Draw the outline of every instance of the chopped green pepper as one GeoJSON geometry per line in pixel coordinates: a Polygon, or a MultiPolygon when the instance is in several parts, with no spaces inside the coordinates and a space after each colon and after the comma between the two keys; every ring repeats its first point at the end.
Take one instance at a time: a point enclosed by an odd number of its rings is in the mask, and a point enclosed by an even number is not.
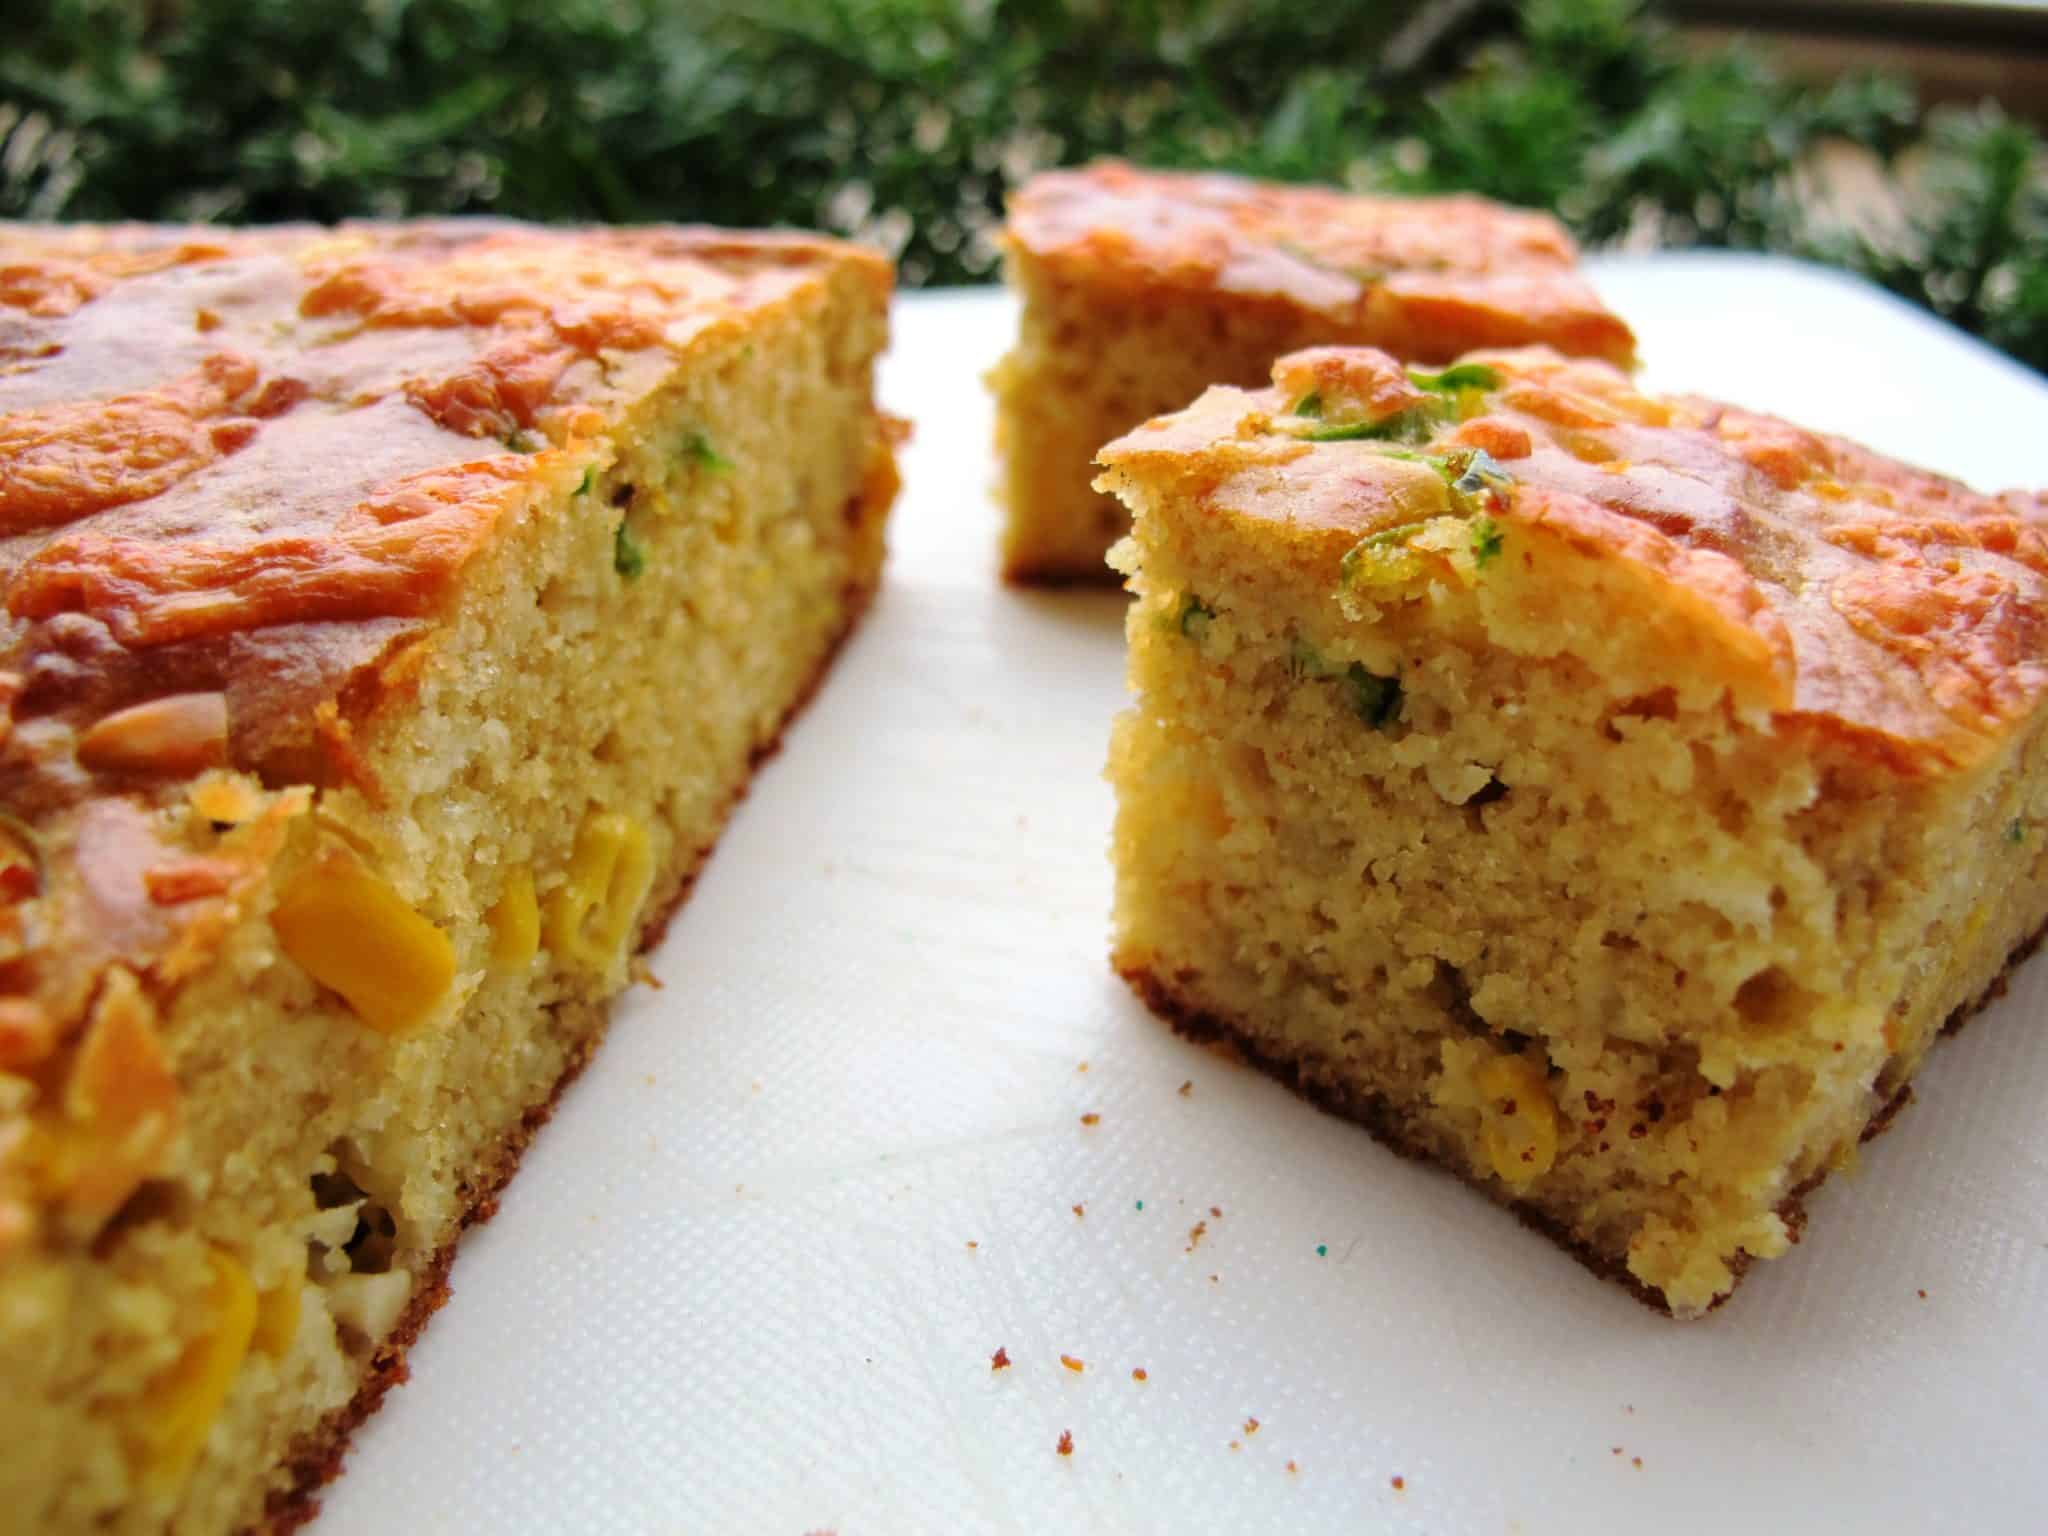
{"type": "Polygon", "coordinates": [[[1210,623],[1216,612],[1194,594],[1189,594],[1185,599],[1178,616],[1178,627],[1181,634],[1199,643],[1205,638],[1210,623]]]}
{"type": "Polygon", "coordinates": [[[1295,405],[1293,415],[1306,418],[1318,418],[1322,415],[1323,405],[1319,392],[1312,392],[1305,396],[1295,405]]]}
{"type": "Polygon", "coordinates": [[[1498,525],[1492,518],[1482,516],[1472,526],[1472,550],[1476,567],[1483,568],[1500,555],[1505,538],[1498,525]]]}
{"type": "Polygon", "coordinates": [[[645,568],[645,555],[643,549],[631,535],[626,522],[623,518],[615,531],[614,550],[614,565],[618,575],[627,580],[633,580],[640,576],[645,568]]]}
{"type": "Polygon", "coordinates": [[[595,479],[595,466],[586,466],[578,486],[572,494],[579,497],[589,494],[593,488],[595,479]]]}
{"type": "Polygon", "coordinates": [[[1469,388],[1489,390],[1499,387],[1501,378],[1496,370],[1484,364],[1469,363],[1455,365],[1435,373],[1411,368],[1407,371],[1409,379],[1416,387],[1442,393],[1450,393],[1469,388]]]}
{"type": "Polygon", "coordinates": [[[713,472],[725,472],[733,468],[732,462],[719,452],[707,434],[700,430],[694,430],[685,438],[684,452],[697,466],[713,472]]]}
{"type": "Polygon", "coordinates": [[[1402,690],[1398,678],[1379,676],[1368,671],[1361,663],[1352,662],[1340,680],[1352,708],[1362,721],[1376,729],[1384,729],[1399,716],[1402,700],[1402,690]]]}

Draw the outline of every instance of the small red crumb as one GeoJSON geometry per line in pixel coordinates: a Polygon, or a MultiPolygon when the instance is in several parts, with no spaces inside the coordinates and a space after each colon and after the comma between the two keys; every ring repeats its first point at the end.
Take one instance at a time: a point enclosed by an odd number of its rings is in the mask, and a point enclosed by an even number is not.
{"type": "Polygon", "coordinates": [[[1619,1445],[1611,1446],[1611,1454],[1618,1457],[1623,1453],[1623,1447],[1619,1445]]]}
{"type": "Polygon", "coordinates": [[[1134,1381],[1143,1382],[1148,1379],[1148,1373],[1143,1367],[1133,1368],[1131,1375],[1134,1381]]]}
{"type": "Polygon", "coordinates": [[[1084,1217],[1085,1213],[1085,1203],[1075,1203],[1071,1208],[1073,1214],[1078,1218],[1084,1217]]]}
{"type": "Polygon", "coordinates": [[[1288,1473],[1293,1474],[1298,1472],[1298,1468],[1296,1462],[1290,1459],[1285,1465],[1285,1469],[1288,1473]]]}
{"type": "Polygon", "coordinates": [[[1919,1289],[1917,1292],[1919,1299],[1925,1300],[1929,1293],[1924,1289],[1919,1289]]]}
{"type": "Polygon", "coordinates": [[[1063,1429],[1056,1445],[1056,1452],[1063,1457],[1070,1457],[1073,1453],[1074,1446],[1071,1431],[1063,1429]]]}
{"type": "Polygon", "coordinates": [[[1189,1230],[1189,1244],[1184,1251],[1191,1254],[1199,1244],[1206,1232],[1207,1225],[1206,1221],[1199,1221],[1189,1230]]]}
{"type": "Polygon", "coordinates": [[[1631,1458],[1632,1465],[1637,1469],[1641,1469],[1643,1465],[1641,1456],[1635,1456],[1631,1458]]]}
{"type": "Polygon", "coordinates": [[[1100,1114],[1095,1112],[1089,1112],[1083,1114],[1079,1119],[1084,1126],[1094,1126],[1100,1122],[1100,1114]]]}
{"type": "Polygon", "coordinates": [[[1247,1436],[1256,1434],[1260,1427],[1260,1421],[1255,1417],[1248,1416],[1244,1425],[1244,1432],[1247,1436]]]}
{"type": "Polygon", "coordinates": [[[1191,1096],[1193,1085],[1191,1079],[1183,1082],[1177,1091],[1180,1096],[1185,1097],[1191,1096]]]}
{"type": "Polygon", "coordinates": [[[1212,1218],[1221,1219],[1223,1214],[1220,1207],[1212,1205],[1209,1209],[1209,1213],[1212,1218]]]}
{"type": "Polygon", "coordinates": [[[1405,1489],[1405,1479],[1400,1475],[1395,1475],[1390,1479],[1392,1488],[1397,1492],[1405,1489]]]}
{"type": "Polygon", "coordinates": [[[1085,1363],[1078,1358],[1063,1353],[1059,1357],[1060,1363],[1068,1370],[1075,1373],[1081,1373],[1085,1368],[1085,1363]]]}
{"type": "Polygon", "coordinates": [[[999,1347],[991,1357],[991,1371],[998,1371],[1009,1368],[1011,1362],[1007,1354],[1006,1347],[999,1347]]]}
{"type": "Polygon", "coordinates": [[[965,1245],[967,1249],[972,1250],[978,1249],[978,1242],[974,1240],[967,1240],[965,1245]]]}

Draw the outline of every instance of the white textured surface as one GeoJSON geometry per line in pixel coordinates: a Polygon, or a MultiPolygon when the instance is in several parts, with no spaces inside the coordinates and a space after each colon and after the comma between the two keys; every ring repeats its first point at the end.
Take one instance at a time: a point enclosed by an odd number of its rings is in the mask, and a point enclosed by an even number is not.
{"type": "MultiPolygon", "coordinates": [[[[1816,1201],[1805,1247],[1756,1273],[1730,1308],[1690,1327],[1658,1318],[1465,1189],[1168,1034],[1107,972],[1105,728],[1121,699],[1120,596],[1015,593],[993,583],[987,401],[977,381],[1014,322],[1000,296],[946,295],[904,301],[883,394],[918,423],[884,591],[826,688],[760,778],[653,964],[666,989],[630,994],[602,1051],[453,1271],[455,1297],[413,1352],[414,1377],[364,1430],[315,1536],[499,1532],[1467,1531],[2038,1530],[2048,1498],[2048,1150],[2044,967],[1934,1057],[1916,1106],[1816,1201]]],[[[1652,380],[1780,410],[1990,485],[2048,480],[2048,384],[1849,280],[1766,260],[1687,258],[1602,264],[1600,286],[1640,330],[1652,380]]]]}

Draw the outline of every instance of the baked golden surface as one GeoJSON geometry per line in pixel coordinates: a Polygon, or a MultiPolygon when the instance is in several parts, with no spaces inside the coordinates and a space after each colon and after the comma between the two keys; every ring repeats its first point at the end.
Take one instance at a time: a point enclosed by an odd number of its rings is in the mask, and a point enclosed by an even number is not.
{"type": "Polygon", "coordinates": [[[1179,408],[1210,383],[1257,384],[1277,354],[1315,343],[1365,343],[1422,363],[1443,361],[1476,347],[1545,343],[1570,353],[1628,362],[1635,342],[1625,323],[1605,309],[1574,269],[1578,252],[1555,219],[1475,199],[1371,197],[1215,175],[1149,172],[1113,162],[1035,176],[1012,199],[1006,235],[1011,280],[1025,296],[1020,342],[994,376],[1009,520],[1003,566],[1010,577],[1110,579],[1099,557],[1124,523],[1115,505],[1091,492],[1093,451],[1111,436],[1158,412],[1179,408]]]}
{"type": "Polygon", "coordinates": [[[1409,370],[1380,352],[1333,346],[1281,358],[1266,390],[1222,388],[1104,448],[1104,478],[1138,513],[1134,536],[1114,557],[1140,599],[1129,620],[1136,708],[1117,727],[1117,964],[1164,1012],[1224,1033],[1397,1143],[1461,1172],[1678,1314],[1699,1312],[1726,1295],[1751,1259],[1783,1251],[1803,1196],[1900,1095],[1941,1025],[1978,1000],[2048,915],[2041,849],[2046,501],[2036,492],[1985,496],[1851,444],[1712,402],[1642,394],[1614,367],[1538,349],[1473,354],[1443,371],[1409,370]]]}
{"type": "Polygon", "coordinates": [[[0,1493],[38,1529],[223,1531],[247,1524],[333,1460],[334,1433],[437,1299],[449,1249],[596,1036],[634,950],[679,898],[727,810],[873,587],[893,480],[891,430],[870,399],[891,279],[880,257],[825,240],[687,229],[597,231],[454,223],[249,231],[0,227],[0,1192],[0,1375],[16,1390],[0,1421],[0,1493]]]}

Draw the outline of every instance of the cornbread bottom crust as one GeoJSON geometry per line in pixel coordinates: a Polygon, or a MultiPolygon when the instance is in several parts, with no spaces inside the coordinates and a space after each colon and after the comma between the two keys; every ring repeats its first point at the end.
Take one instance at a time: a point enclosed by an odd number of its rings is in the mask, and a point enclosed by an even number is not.
{"type": "MultiPolygon", "coordinates": [[[[1214,1012],[1192,996],[1176,990],[1149,967],[1113,959],[1114,968],[1149,1009],[1190,1042],[1214,1046],[1261,1071],[1324,1112],[1358,1125],[1393,1152],[1448,1173],[1513,1213],[1523,1225],[1548,1238],[1597,1277],[1617,1283],[1645,1306],[1667,1318],[1673,1315],[1663,1295],[1631,1274],[1621,1256],[1601,1252],[1575,1236],[1567,1225],[1526,1202],[1514,1200],[1498,1183],[1478,1179],[1430,1154],[1425,1141],[1411,1129],[1411,1119],[1382,1094],[1359,1083],[1339,1081],[1318,1056],[1274,1050],[1240,1020],[1214,1012]]],[[[1942,1026],[1942,1036],[1953,1036],[1979,1012],[2004,994],[2013,971],[2048,940],[2048,925],[2043,925],[2011,950],[1998,974],[1974,999],[1956,1008],[1942,1026]]],[[[1825,1183],[1829,1169],[1824,1166],[1795,1187],[1777,1209],[1792,1242],[1798,1242],[1806,1220],[1805,1200],[1825,1183]]],[[[1888,1129],[1914,1096],[1911,1081],[1902,1083],[1862,1129],[1860,1140],[1867,1143],[1888,1129]]],[[[1735,1281],[1704,1310],[1716,1311],[1735,1293],[1751,1264],[1745,1252],[1730,1262],[1735,1281]]]]}
{"type": "MultiPolygon", "coordinates": [[[[603,1003],[574,1005],[574,1013],[591,1021],[574,1056],[546,1096],[531,1108],[479,1171],[472,1196],[453,1237],[434,1254],[397,1326],[373,1355],[357,1395],[304,1438],[285,1466],[292,1486],[271,1495],[261,1518],[247,1529],[247,1536],[286,1536],[318,1515],[320,1490],[340,1476],[353,1434],[380,1407],[387,1393],[410,1378],[406,1356],[432,1316],[452,1294],[447,1277],[465,1233],[496,1215],[500,1195],[516,1172],[525,1151],[606,1039],[612,999],[603,1003]]],[[[850,587],[845,594],[846,617],[770,738],[751,753],[746,773],[720,814],[718,837],[747,794],[760,767],[780,751],[786,732],[809,706],[874,599],[875,582],[850,587]]],[[[652,897],[635,952],[644,954],[658,945],[691,893],[718,840],[716,836],[660,878],[668,894],[652,897]]]]}

